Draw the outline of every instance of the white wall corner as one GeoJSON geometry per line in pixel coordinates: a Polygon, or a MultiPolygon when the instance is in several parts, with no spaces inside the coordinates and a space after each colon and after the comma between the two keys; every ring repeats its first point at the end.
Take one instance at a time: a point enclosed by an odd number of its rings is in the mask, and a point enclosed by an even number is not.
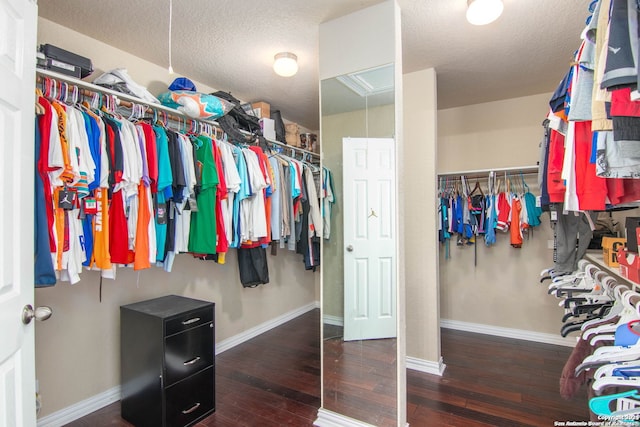
{"type": "Polygon", "coordinates": [[[442,376],[446,368],[442,357],[437,361],[432,361],[406,356],[406,368],[426,373],[435,375],[442,376]]]}
{"type": "Polygon", "coordinates": [[[573,337],[562,337],[559,335],[515,329],[474,323],[445,319],[440,319],[440,326],[444,328],[483,334],[502,337],[543,343],[571,347],[576,346],[576,339],[573,337]]]}
{"type": "Polygon", "coordinates": [[[319,408],[318,413],[317,419],[315,420],[313,425],[319,427],[376,427],[372,425],[346,416],[330,411],[323,408],[319,408]]]}
{"type": "Polygon", "coordinates": [[[216,343],[215,351],[216,355],[224,352],[257,336],[272,329],[298,317],[316,308],[316,302],[313,302],[299,308],[283,314],[275,318],[262,323],[256,326],[231,337],[216,343]]]}
{"type": "Polygon", "coordinates": [[[323,323],[326,324],[337,326],[344,326],[344,318],[340,316],[327,315],[323,315],[323,323]]]}
{"type": "Polygon", "coordinates": [[[115,402],[121,399],[121,388],[119,385],[110,389],[58,411],[50,414],[37,420],[37,427],[58,427],[69,423],[115,402]]]}

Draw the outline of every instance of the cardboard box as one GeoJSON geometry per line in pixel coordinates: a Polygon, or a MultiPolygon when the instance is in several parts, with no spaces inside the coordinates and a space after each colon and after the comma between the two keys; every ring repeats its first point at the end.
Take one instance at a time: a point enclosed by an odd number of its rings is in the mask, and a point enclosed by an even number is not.
{"type": "Polygon", "coordinates": [[[299,128],[298,124],[294,123],[286,123],[285,126],[286,136],[285,134],[286,143],[291,146],[300,147],[299,128]]]}
{"type": "Polygon", "coordinates": [[[627,249],[631,252],[638,253],[638,242],[636,229],[640,226],[640,217],[626,217],[625,221],[625,225],[627,241],[627,249]]]}
{"type": "Polygon", "coordinates": [[[259,118],[270,118],[270,104],[269,104],[265,102],[255,102],[251,104],[254,112],[254,115],[259,118]]]}
{"type": "Polygon", "coordinates": [[[603,256],[605,264],[610,267],[618,267],[619,265],[617,258],[618,251],[621,247],[624,249],[627,239],[614,237],[604,236],[602,239],[603,256]]]}
{"type": "Polygon", "coordinates": [[[617,251],[617,258],[619,262],[620,274],[625,278],[631,281],[636,283],[640,283],[640,257],[637,253],[633,253],[628,251],[621,247],[617,251]]]}

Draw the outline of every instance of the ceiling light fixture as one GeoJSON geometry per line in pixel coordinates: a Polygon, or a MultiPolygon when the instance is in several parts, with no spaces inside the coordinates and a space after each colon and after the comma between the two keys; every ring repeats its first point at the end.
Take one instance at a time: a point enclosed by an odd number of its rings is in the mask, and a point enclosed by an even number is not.
{"type": "Polygon", "coordinates": [[[502,14],[504,7],[502,0],[468,0],[468,6],[466,16],[468,22],[474,25],[486,25],[496,20],[502,14]]]}
{"type": "Polygon", "coordinates": [[[274,58],[273,68],[276,73],[277,74],[284,77],[288,77],[292,76],[296,74],[298,70],[297,57],[295,54],[288,52],[281,52],[276,54],[274,58]]]}

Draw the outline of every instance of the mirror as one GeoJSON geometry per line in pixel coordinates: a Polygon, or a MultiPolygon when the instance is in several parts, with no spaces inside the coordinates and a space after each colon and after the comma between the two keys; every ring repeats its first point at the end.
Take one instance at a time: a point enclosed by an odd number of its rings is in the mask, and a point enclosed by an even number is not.
{"type": "Polygon", "coordinates": [[[395,182],[395,104],[394,67],[392,63],[320,81],[322,164],[332,171],[334,200],[330,223],[330,239],[323,241],[322,265],[323,299],[323,408],[377,426],[397,426],[397,337],[396,299],[395,182]]]}

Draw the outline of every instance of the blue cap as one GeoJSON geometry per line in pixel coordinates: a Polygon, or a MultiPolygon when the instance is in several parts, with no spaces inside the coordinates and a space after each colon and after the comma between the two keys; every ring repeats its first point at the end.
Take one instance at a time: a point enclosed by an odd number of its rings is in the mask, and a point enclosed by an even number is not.
{"type": "Polygon", "coordinates": [[[174,80],[168,88],[169,90],[174,91],[179,90],[196,91],[196,87],[194,83],[189,79],[184,77],[179,77],[174,80]]]}

